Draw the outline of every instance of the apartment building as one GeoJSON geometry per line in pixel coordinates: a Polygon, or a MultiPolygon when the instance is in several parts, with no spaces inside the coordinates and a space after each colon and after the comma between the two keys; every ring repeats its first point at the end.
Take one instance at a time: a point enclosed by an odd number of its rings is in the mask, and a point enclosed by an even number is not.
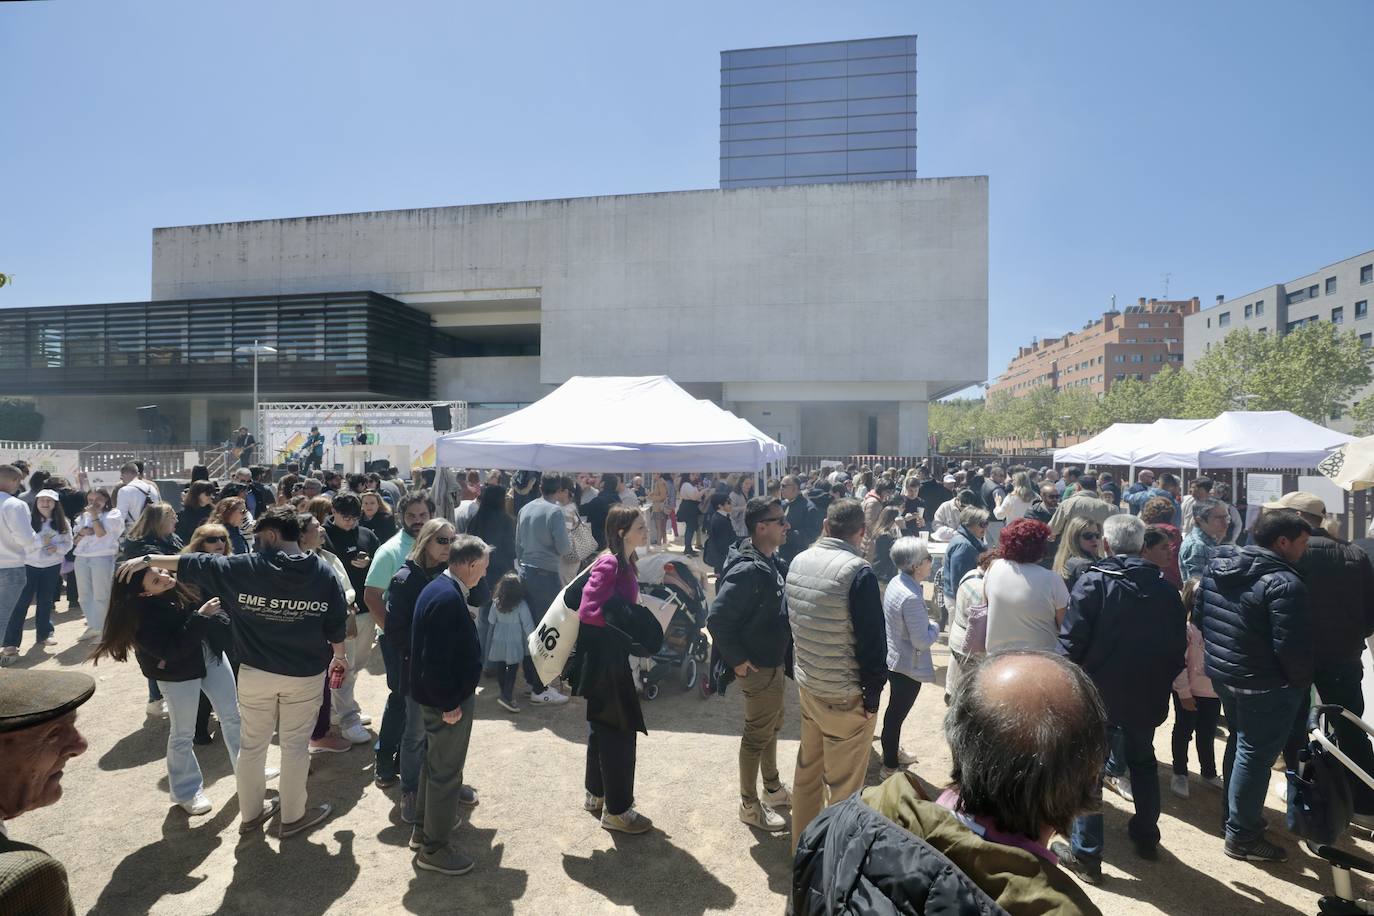
{"type": "Polygon", "coordinates": [[[1101,317],[1062,337],[1041,339],[1019,349],[1006,370],[989,388],[989,394],[1004,393],[1020,397],[1043,385],[1055,389],[1081,389],[1100,396],[1116,381],[1131,379],[1145,381],[1167,366],[1180,367],[1184,362],[1185,319],[1200,309],[1199,299],[1179,300],[1141,299],[1133,307],[1105,312],[1101,317]]]}

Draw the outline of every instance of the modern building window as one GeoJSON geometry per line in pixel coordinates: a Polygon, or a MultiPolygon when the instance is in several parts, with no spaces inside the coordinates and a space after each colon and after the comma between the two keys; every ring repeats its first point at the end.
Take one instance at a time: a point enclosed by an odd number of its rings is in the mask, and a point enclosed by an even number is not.
{"type": "Polygon", "coordinates": [[[1369,349],[1374,343],[1374,334],[1368,333],[1364,333],[1359,336],[1359,339],[1362,346],[1369,349]]]}
{"type": "Polygon", "coordinates": [[[1331,320],[1333,324],[1342,324],[1343,322],[1344,311],[1343,307],[1336,307],[1331,309],[1331,320]]]}
{"type": "Polygon", "coordinates": [[[1312,285],[1308,290],[1308,294],[1309,298],[1317,298],[1320,293],[1320,287],[1317,285],[1312,285]]]}
{"type": "Polygon", "coordinates": [[[1244,307],[1244,317],[1249,320],[1253,315],[1253,304],[1246,304],[1244,307]]]}
{"type": "Polygon", "coordinates": [[[1264,300],[1258,300],[1255,305],[1254,313],[1256,317],[1264,315],[1264,300]]]}
{"type": "Polygon", "coordinates": [[[1227,327],[1230,323],[1230,312],[1223,312],[1218,317],[1218,327],[1227,327]]]}
{"type": "Polygon", "coordinates": [[[1268,327],[1260,327],[1257,332],[1262,335],[1267,334],[1268,330],[1268,327]]]}
{"type": "Polygon", "coordinates": [[[1131,355],[1131,363],[1143,363],[1143,354],[1136,353],[1131,355]]]}
{"type": "Polygon", "coordinates": [[[1136,381],[1143,381],[1145,376],[1141,373],[1135,373],[1134,377],[1136,381]]]}
{"type": "Polygon", "coordinates": [[[1164,362],[1165,354],[1157,353],[1152,355],[1152,362],[1156,363],[1160,363],[1164,362]]]}
{"type": "Polygon", "coordinates": [[[1365,265],[1360,268],[1360,282],[1362,285],[1374,282],[1374,265],[1365,265]]]}
{"type": "Polygon", "coordinates": [[[1150,322],[1146,321],[1141,321],[1138,326],[1140,328],[1150,328],[1151,326],[1150,322]]]}
{"type": "Polygon", "coordinates": [[[1367,317],[1368,308],[1368,304],[1367,300],[1356,301],[1354,308],[1355,319],[1361,319],[1367,317]]]}
{"type": "Polygon", "coordinates": [[[1206,320],[1206,325],[1209,329],[1212,325],[1211,319],[1209,316],[1206,320]]]}
{"type": "Polygon", "coordinates": [[[1115,373],[1115,381],[1121,381],[1125,379],[1125,373],[1115,373]]]}
{"type": "MultiPolygon", "coordinates": [[[[1292,304],[1306,300],[1311,295],[1315,295],[1315,292],[1312,292],[1307,289],[1300,289],[1286,294],[1286,304],[1292,304]]],[[[1312,290],[1317,289],[1313,286],[1312,290]]]]}
{"type": "Polygon", "coordinates": [[[1336,293],[1337,289],[1337,277],[1330,277],[1325,279],[1325,295],[1332,295],[1336,293]]]}
{"type": "Polygon", "coordinates": [[[1117,354],[1113,356],[1114,363],[1125,363],[1125,354],[1117,354]]]}

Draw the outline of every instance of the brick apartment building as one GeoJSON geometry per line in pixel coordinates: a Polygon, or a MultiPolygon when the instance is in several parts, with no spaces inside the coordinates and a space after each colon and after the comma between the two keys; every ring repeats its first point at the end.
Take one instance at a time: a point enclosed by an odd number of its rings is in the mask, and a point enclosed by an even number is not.
{"type": "Polygon", "coordinates": [[[989,393],[1005,392],[1015,396],[1024,396],[1037,387],[1048,386],[1055,389],[1082,388],[1094,394],[1103,394],[1114,381],[1129,378],[1147,380],[1165,366],[1181,367],[1184,361],[1183,332],[1184,317],[1200,310],[1200,301],[1195,297],[1189,300],[1164,300],[1139,298],[1137,305],[1104,313],[1101,318],[1061,337],[1043,339],[1021,348],[1006,370],[989,388],[989,393]]]}

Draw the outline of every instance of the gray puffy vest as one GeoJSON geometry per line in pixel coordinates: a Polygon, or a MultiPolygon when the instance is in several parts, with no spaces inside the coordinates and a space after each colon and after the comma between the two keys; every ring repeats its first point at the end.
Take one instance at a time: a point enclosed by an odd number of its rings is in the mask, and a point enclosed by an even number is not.
{"type": "Polygon", "coordinates": [[[861,694],[858,664],[855,655],[855,641],[849,607],[849,591],[854,578],[869,565],[857,548],[846,542],[832,537],[822,537],[810,548],[797,555],[790,564],[785,586],[794,644],[796,682],[815,696],[845,701],[861,694]]]}

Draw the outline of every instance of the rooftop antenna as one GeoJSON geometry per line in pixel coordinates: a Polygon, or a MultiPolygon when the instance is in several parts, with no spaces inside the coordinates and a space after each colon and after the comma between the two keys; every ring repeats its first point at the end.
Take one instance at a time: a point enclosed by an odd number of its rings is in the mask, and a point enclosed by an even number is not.
{"type": "Polygon", "coordinates": [[[1171,273],[1166,272],[1162,274],[1163,284],[1164,288],[1163,297],[1167,301],[1169,294],[1169,285],[1171,278],[1171,273]]]}

